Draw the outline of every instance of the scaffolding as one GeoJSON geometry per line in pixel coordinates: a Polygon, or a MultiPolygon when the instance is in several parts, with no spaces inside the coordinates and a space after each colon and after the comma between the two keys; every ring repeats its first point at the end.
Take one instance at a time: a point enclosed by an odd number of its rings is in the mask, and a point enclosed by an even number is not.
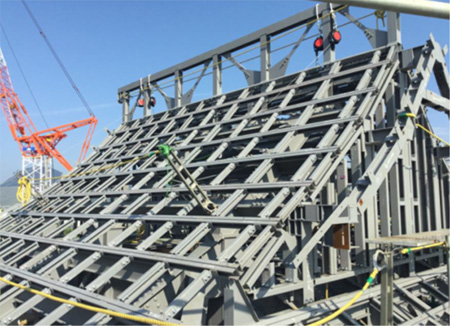
{"type": "Polygon", "coordinates": [[[33,189],[41,193],[45,190],[51,185],[53,178],[52,174],[53,170],[52,158],[47,156],[39,156],[29,157],[23,156],[22,163],[22,176],[27,177],[31,181],[33,185],[33,189]]]}

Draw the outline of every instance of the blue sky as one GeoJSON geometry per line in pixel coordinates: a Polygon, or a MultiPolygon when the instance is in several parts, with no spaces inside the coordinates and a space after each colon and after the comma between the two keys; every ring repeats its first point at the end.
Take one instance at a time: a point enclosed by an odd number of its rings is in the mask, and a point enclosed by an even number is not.
{"type": "MultiPolygon", "coordinates": [[[[104,128],[114,129],[121,121],[121,108],[117,101],[117,89],[146,75],[161,70],[313,6],[314,2],[304,1],[44,1],[31,1],[27,3],[100,121],[92,144],[99,144],[106,134],[104,128]]],[[[10,1],[0,0],[0,18],[22,67],[46,119],[52,127],[88,117],[87,113],[33,25],[20,1],[10,1]]],[[[406,48],[423,44],[432,32],[440,45],[449,44],[449,21],[406,15],[402,15],[403,43],[406,48]]],[[[30,113],[38,129],[46,128],[2,34],[0,38],[0,43],[7,61],[15,90],[30,113]]],[[[0,119],[0,182],[21,167],[21,158],[17,144],[12,139],[4,119],[0,119]]],[[[343,57],[370,49],[370,45],[356,27],[351,25],[341,29],[343,40],[337,49],[337,58],[343,57]]],[[[69,133],[68,138],[62,141],[58,148],[72,164],[77,160],[82,141],[87,130],[83,128],[69,133]]],[[[291,61],[288,72],[294,72],[305,68],[313,63],[312,40],[308,40],[299,48],[291,61]]],[[[436,133],[448,141],[448,120],[445,115],[430,111],[430,118],[436,133]]],[[[245,86],[245,81],[237,72],[231,69],[224,74],[224,79],[233,80],[224,85],[225,91],[245,86]]],[[[206,96],[211,91],[206,79],[198,87],[194,100],[206,96]]],[[[374,10],[351,8],[352,15],[359,18],[374,10]]],[[[301,31],[272,46],[279,47],[295,40],[300,36],[301,31]]],[[[289,49],[273,53],[273,62],[282,57],[289,49]]],[[[375,16],[362,20],[368,26],[375,27],[375,16]]],[[[338,15],[338,24],[347,22],[342,16],[338,15]]],[[[159,98],[159,106],[159,110],[163,102],[159,98]]],[[[61,166],[55,164],[58,169],[63,170],[61,166]]],[[[312,27],[315,34],[318,28],[312,27]]],[[[436,90],[434,83],[430,88],[436,90]]],[[[249,68],[255,63],[248,63],[249,68]]]]}

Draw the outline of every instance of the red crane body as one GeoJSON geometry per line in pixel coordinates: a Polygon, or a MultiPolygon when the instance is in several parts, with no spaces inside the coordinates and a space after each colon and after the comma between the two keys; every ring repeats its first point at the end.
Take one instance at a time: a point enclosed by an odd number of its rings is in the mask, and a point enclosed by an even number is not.
{"type": "Polygon", "coordinates": [[[0,105],[14,139],[18,142],[21,152],[24,157],[30,157],[45,156],[57,159],[68,171],[72,171],[72,167],[69,163],[56,148],[56,145],[67,136],[65,132],[78,128],[89,125],[88,132],[80,153],[79,161],[84,159],[88,150],[97,122],[96,117],[92,115],[90,118],[48,129],[40,131],[37,130],[26,110],[13,89],[6,62],[0,48],[0,105]]]}

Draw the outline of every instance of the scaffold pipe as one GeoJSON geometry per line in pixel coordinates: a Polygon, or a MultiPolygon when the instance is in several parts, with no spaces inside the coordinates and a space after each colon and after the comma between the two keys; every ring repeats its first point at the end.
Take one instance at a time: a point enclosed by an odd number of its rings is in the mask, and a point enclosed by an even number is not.
{"type": "Polygon", "coordinates": [[[388,0],[320,0],[324,2],[336,4],[343,4],[353,6],[376,9],[391,11],[401,13],[417,15],[437,18],[446,19],[450,19],[450,4],[445,2],[418,0],[394,0],[396,1],[388,0]]]}

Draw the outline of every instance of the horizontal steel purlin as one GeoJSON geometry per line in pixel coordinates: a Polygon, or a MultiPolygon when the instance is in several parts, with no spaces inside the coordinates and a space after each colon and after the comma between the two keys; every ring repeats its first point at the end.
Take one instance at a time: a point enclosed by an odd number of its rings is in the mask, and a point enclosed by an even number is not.
{"type": "MultiPolygon", "coordinates": [[[[211,128],[217,126],[221,126],[232,125],[246,119],[263,118],[263,117],[267,118],[274,114],[288,114],[289,112],[298,108],[297,104],[292,106],[288,106],[279,110],[270,109],[271,110],[251,115],[245,115],[241,117],[212,123],[197,127],[186,128],[186,129],[174,131],[159,135],[159,137],[167,137],[187,133],[191,131],[211,128]]],[[[296,130],[308,130],[327,126],[334,123],[346,122],[357,117],[350,117],[348,118],[340,118],[327,120],[316,123],[312,123],[307,125],[292,127],[296,130]]],[[[145,137],[138,140],[133,140],[119,143],[115,143],[101,148],[102,152],[112,148],[120,147],[126,145],[126,146],[144,142],[154,140],[154,137],[145,138],[145,137]]],[[[271,132],[263,133],[264,137],[266,134],[270,135],[280,133],[276,129],[271,132]]],[[[238,141],[250,137],[247,135],[244,136],[236,137],[238,141]]],[[[193,147],[192,145],[186,145],[181,148],[186,149],[193,147]]],[[[217,142],[212,141],[206,143],[209,145],[215,144],[217,142]]],[[[230,141],[234,141],[234,139],[230,139],[230,141]]],[[[342,100],[340,97],[338,100],[342,100]]]]}
{"type": "MultiPolygon", "coordinates": [[[[374,87],[369,87],[362,90],[358,90],[346,93],[336,95],[323,99],[318,99],[300,103],[298,104],[292,105],[291,109],[296,109],[307,106],[312,105],[329,103],[335,101],[342,100],[357,95],[362,95],[367,93],[376,92],[378,88],[374,87]]],[[[105,159],[105,160],[86,162],[81,164],[80,166],[83,167],[93,164],[103,163],[108,163],[116,161],[118,159],[105,159]]],[[[201,148],[202,147],[211,146],[212,144],[205,143],[207,144],[196,144],[196,146],[192,145],[180,146],[180,150],[187,148],[197,147],[201,148]]],[[[132,159],[143,155],[136,154],[135,155],[123,156],[122,155],[121,159],[132,159]]],[[[285,108],[276,109],[271,111],[271,113],[278,113],[286,110],[285,108]]]]}
{"type": "Polygon", "coordinates": [[[237,266],[232,264],[217,262],[211,260],[195,259],[187,257],[154,252],[142,252],[130,249],[122,248],[114,248],[102,245],[90,244],[64,240],[50,239],[42,237],[25,235],[21,234],[5,232],[0,232],[0,237],[6,237],[47,244],[62,247],[73,248],[81,250],[85,250],[107,254],[122,256],[128,256],[137,259],[141,259],[154,262],[161,262],[189,269],[209,270],[227,274],[235,274],[237,271],[237,266]]]}
{"type": "MultiPolygon", "coordinates": [[[[277,129],[266,132],[260,132],[248,134],[244,136],[238,136],[228,141],[230,142],[236,142],[250,140],[255,137],[267,137],[280,134],[283,134],[288,131],[301,131],[324,127],[336,124],[343,124],[348,122],[357,121],[358,117],[354,116],[349,118],[338,119],[315,123],[304,126],[298,126],[288,127],[281,130],[277,129]]],[[[115,172],[114,174],[108,173],[103,173],[81,176],[76,176],[71,177],[70,175],[61,179],[61,182],[101,177],[115,175],[129,175],[142,173],[146,173],[154,171],[164,171],[166,168],[159,168],[155,167],[146,169],[123,172],[115,172]]],[[[196,167],[203,166],[206,164],[214,165],[215,164],[221,164],[221,162],[243,162],[247,160],[251,161],[254,157],[242,157],[244,158],[225,159],[208,162],[191,163],[186,165],[188,167],[196,167]]],[[[223,143],[223,140],[215,140],[217,141],[212,141],[194,145],[180,146],[176,148],[180,151],[202,147],[218,145],[223,143]]],[[[141,157],[144,156],[141,154],[135,154],[137,155],[128,156],[115,159],[110,159],[109,162],[113,163],[113,162],[141,157]]],[[[294,151],[293,154],[287,152],[282,154],[270,154],[275,158],[290,155],[296,155],[294,151]]],[[[255,155],[253,160],[258,160],[259,155],[255,155]]],[[[301,153],[307,153],[306,149],[298,152],[301,153]]],[[[332,151],[335,147],[328,148],[332,151]]],[[[99,161],[96,163],[100,163],[104,161],[99,161]]],[[[93,162],[88,163],[93,165],[93,162]]]]}
{"type": "MultiPolygon", "coordinates": [[[[189,163],[185,165],[186,168],[211,167],[223,165],[227,165],[231,163],[241,164],[242,163],[256,163],[268,159],[274,159],[272,160],[281,159],[288,160],[291,158],[295,158],[303,156],[307,156],[317,154],[324,154],[337,151],[339,149],[335,146],[331,147],[318,149],[302,149],[302,150],[284,153],[264,154],[256,155],[249,157],[224,159],[207,162],[209,161],[189,163]]],[[[64,181],[70,181],[104,177],[109,177],[113,175],[130,175],[143,173],[147,174],[151,172],[167,172],[167,167],[159,167],[155,166],[144,170],[137,170],[132,173],[115,173],[102,175],[102,174],[66,179],[64,181]]],[[[260,187],[265,187],[264,185],[260,185],[260,187]]]]}
{"type": "MultiPolygon", "coordinates": [[[[222,103],[203,108],[201,111],[196,111],[195,109],[202,101],[187,105],[186,109],[192,106],[193,110],[187,113],[178,114],[175,109],[173,109],[174,115],[169,118],[164,119],[164,123],[168,123],[174,120],[179,120],[199,115],[199,116],[214,110],[225,109],[232,105],[239,104],[243,104],[257,100],[262,97],[268,98],[273,95],[276,97],[278,95],[282,92],[287,92],[296,89],[309,87],[324,81],[337,79],[353,75],[353,74],[362,73],[366,70],[376,68],[391,63],[391,60],[383,60],[376,63],[371,63],[358,67],[348,69],[341,72],[326,75],[307,80],[300,84],[294,84],[277,88],[268,92],[261,91],[261,92],[244,98],[240,98],[222,103]]],[[[114,135],[119,136],[128,131],[133,131],[142,128],[152,127],[161,123],[158,119],[164,115],[164,111],[160,113],[155,114],[149,123],[145,123],[141,125],[124,130],[113,132],[114,135]]],[[[199,127],[199,129],[206,128],[215,125],[211,123],[204,126],[199,127]]],[[[298,72],[289,76],[283,78],[291,78],[297,76],[298,72]]],[[[221,123],[227,123],[230,121],[236,121],[239,119],[230,119],[221,123]]],[[[255,115],[256,117],[266,114],[263,112],[255,115]]],[[[316,71],[318,69],[315,68],[310,70],[316,71]]],[[[252,117],[250,116],[244,116],[242,118],[252,117]]],[[[105,148],[109,148],[111,146],[105,146],[105,148]]]]}
{"type": "MultiPolygon", "coordinates": [[[[237,189],[246,189],[249,193],[253,191],[257,193],[263,191],[267,191],[286,187],[293,188],[306,187],[312,184],[310,181],[291,181],[293,182],[285,181],[286,182],[253,184],[226,184],[210,186],[202,186],[202,189],[209,191],[213,194],[219,190],[221,193],[233,191],[237,189]]],[[[96,196],[116,196],[124,194],[130,195],[147,194],[164,194],[168,192],[165,186],[160,188],[143,189],[135,190],[112,191],[96,192],[79,192],[50,195],[46,198],[64,198],[73,197],[96,196]]],[[[175,193],[188,192],[188,189],[184,187],[179,187],[171,186],[170,191],[175,193]]]]}
{"type": "Polygon", "coordinates": [[[108,220],[113,219],[122,222],[144,221],[149,222],[163,222],[170,221],[176,223],[209,223],[215,225],[230,225],[242,227],[245,227],[249,225],[264,225],[277,226],[280,222],[278,218],[256,218],[233,216],[235,217],[225,216],[188,216],[166,215],[142,215],[108,214],[74,214],[54,213],[28,212],[25,211],[21,212],[10,213],[12,216],[21,217],[29,216],[34,217],[47,217],[45,218],[57,217],[64,219],[87,220],[91,219],[100,220],[108,220]]]}
{"type": "Polygon", "coordinates": [[[75,297],[85,302],[108,309],[111,309],[118,312],[127,313],[170,322],[177,323],[177,321],[166,316],[154,313],[147,310],[144,310],[118,300],[114,300],[88,291],[72,285],[52,280],[18,268],[13,267],[0,263],[0,270],[5,273],[10,274],[21,279],[26,280],[32,284],[38,284],[43,287],[49,288],[54,291],[70,297],[75,297]]]}
{"type": "MultiPolygon", "coordinates": [[[[403,51],[396,45],[379,49],[272,80],[198,102],[125,123],[109,135],[96,151],[74,174],[85,173],[64,179],[44,195],[45,201],[36,201],[11,214],[0,226],[0,253],[8,263],[24,266],[28,263],[51,275],[46,266],[57,267],[77,278],[70,282],[82,288],[89,284],[110,284],[94,292],[102,298],[112,293],[119,298],[133,296],[126,302],[156,312],[173,314],[185,324],[232,323],[227,315],[243,322],[252,314],[264,320],[285,323],[287,315],[304,324],[310,311],[322,312],[311,303],[330,304],[339,298],[323,301],[325,284],[332,283],[339,287],[347,280],[357,281],[371,271],[370,256],[376,245],[365,243],[367,239],[446,227],[445,213],[440,210],[448,201],[443,195],[446,185],[438,159],[434,154],[436,144],[421,131],[414,128],[413,121],[397,119],[398,107],[416,114],[419,121],[430,129],[422,103],[423,91],[433,67],[429,51],[441,51],[432,41],[425,46],[403,51]],[[160,156],[146,159],[145,155],[161,143],[171,146],[204,192],[219,208],[212,216],[205,213],[160,156]],[[325,233],[331,233],[337,223],[350,230],[350,250],[334,248],[335,244],[325,233]],[[226,302],[218,302],[218,320],[212,318],[211,302],[227,290],[226,302]],[[287,298],[292,298],[300,310],[292,313],[287,298]],[[104,254],[93,266],[85,258],[104,254]],[[71,233],[71,241],[61,240],[67,230],[71,233]],[[227,308],[230,303],[239,304],[239,309],[227,308]],[[270,304],[273,310],[263,309],[270,304]],[[107,168],[91,174],[98,168],[107,168]]],[[[412,273],[416,261],[436,266],[444,257],[438,249],[399,258],[396,262],[397,268],[412,273]]],[[[362,318],[362,308],[356,306],[341,319],[356,324],[362,318]]],[[[15,303],[22,312],[29,306],[20,298],[15,303]]],[[[349,291],[344,287],[330,290],[332,295],[349,291]]],[[[96,314],[88,323],[107,322],[96,314]]],[[[74,323],[67,314],[60,322],[74,323]]],[[[366,322],[376,323],[375,316],[366,322]]]]}

